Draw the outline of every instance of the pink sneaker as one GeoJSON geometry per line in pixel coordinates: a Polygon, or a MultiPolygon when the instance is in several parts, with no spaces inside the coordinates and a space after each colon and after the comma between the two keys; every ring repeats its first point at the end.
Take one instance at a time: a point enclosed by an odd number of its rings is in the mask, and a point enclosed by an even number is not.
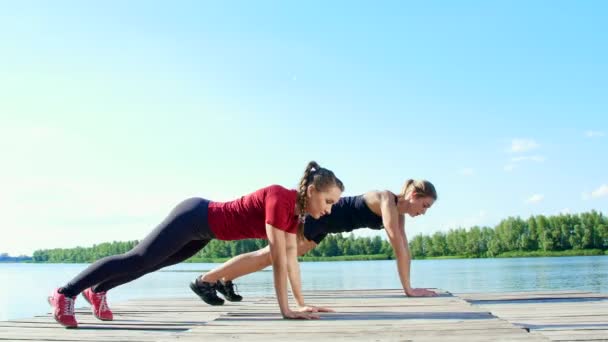
{"type": "Polygon", "coordinates": [[[113,320],[113,314],[107,304],[106,292],[99,292],[97,293],[93,292],[91,288],[89,288],[83,291],[83,296],[88,303],[91,304],[94,316],[101,320],[105,321],[109,321],[113,320]]]}
{"type": "Polygon", "coordinates": [[[48,297],[48,303],[52,306],[54,319],[60,324],[68,328],[76,328],[78,324],[75,318],[75,310],[74,305],[76,297],[68,297],[58,292],[58,289],[55,289],[52,294],[52,295],[48,297]]]}

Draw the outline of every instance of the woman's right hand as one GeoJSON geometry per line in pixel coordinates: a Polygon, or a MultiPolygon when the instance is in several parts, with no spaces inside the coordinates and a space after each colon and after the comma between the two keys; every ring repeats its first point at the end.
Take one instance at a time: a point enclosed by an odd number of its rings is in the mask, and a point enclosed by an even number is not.
{"type": "Polygon", "coordinates": [[[439,295],[435,292],[431,290],[423,288],[409,288],[411,289],[406,289],[405,292],[408,297],[434,297],[439,295]]]}
{"type": "Polygon", "coordinates": [[[321,318],[317,315],[307,312],[287,311],[282,314],[284,319],[318,319],[321,318]]]}

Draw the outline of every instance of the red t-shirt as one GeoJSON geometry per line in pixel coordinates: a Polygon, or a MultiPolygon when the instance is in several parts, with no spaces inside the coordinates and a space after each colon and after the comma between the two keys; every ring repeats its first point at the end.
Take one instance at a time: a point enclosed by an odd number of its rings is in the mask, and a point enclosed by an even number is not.
{"type": "Polygon", "coordinates": [[[267,224],[290,233],[297,233],[298,218],[295,214],[295,209],[297,194],[296,190],[290,190],[278,185],[271,185],[232,201],[228,202],[210,202],[208,209],[208,224],[218,240],[235,240],[253,238],[267,238],[265,226],[267,224]]]}

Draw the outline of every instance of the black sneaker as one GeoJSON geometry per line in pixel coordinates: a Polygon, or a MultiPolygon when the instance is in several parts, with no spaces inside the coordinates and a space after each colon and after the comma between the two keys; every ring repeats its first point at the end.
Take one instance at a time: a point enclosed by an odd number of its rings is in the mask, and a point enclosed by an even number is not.
{"type": "Polygon", "coordinates": [[[195,280],[190,283],[190,287],[192,291],[198,295],[203,301],[210,305],[214,305],[215,306],[224,304],[224,300],[218,297],[216,291],[216,285],[212,283],[206,282],[200,282],[195,279],[195,280]]]}
{"type": "Polygon", "coordinates": [[[237,302],[242,301],[243,297],[236,293],[235,290],[236,286],[232,281],[222,282],[219,279],[216,284],[216,288],[218,292],[219,292],[223,295],[226,300],[233,302],[237,302]]]}

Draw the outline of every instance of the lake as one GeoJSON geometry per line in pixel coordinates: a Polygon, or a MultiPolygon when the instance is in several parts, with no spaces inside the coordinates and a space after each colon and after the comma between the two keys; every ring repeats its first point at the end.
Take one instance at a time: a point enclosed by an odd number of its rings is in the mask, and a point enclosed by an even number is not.
{"type": "MultiPolygon", "coordinates": [[[[608,293],[608,256],[584,257],[485,259],[413,260],[412,265],[412,286],[417,287],[436,287],[452,292],[491,292],[553,290],[578,290],[608,293]]],[[[3,280],[0,284],[0,320],[30,317],[50,312],[46,299],[51,290],[63,284],[87,266],[83,264],[42,264],[0,263],[0,270],[3,280]]],[[[301,262],[302,280],[304,290],[388,288],[401,288],[395,262],[391,260],[375,261],[301,262]]],[[[145,276],[135,281],[112,290],[109,294],[109,304],[134,298],[190,296],[193,300],[199,300],[187,286],[197,275],[218,265],[209,263],[182,263],[145,276]]],[[[263,271],[246,276],[236,281],[239,291],[243,296],[274,295],[272,270],[268,268],[263,271]]],[[[80,295],[76,307],[87,305],[80,295]]]]}

